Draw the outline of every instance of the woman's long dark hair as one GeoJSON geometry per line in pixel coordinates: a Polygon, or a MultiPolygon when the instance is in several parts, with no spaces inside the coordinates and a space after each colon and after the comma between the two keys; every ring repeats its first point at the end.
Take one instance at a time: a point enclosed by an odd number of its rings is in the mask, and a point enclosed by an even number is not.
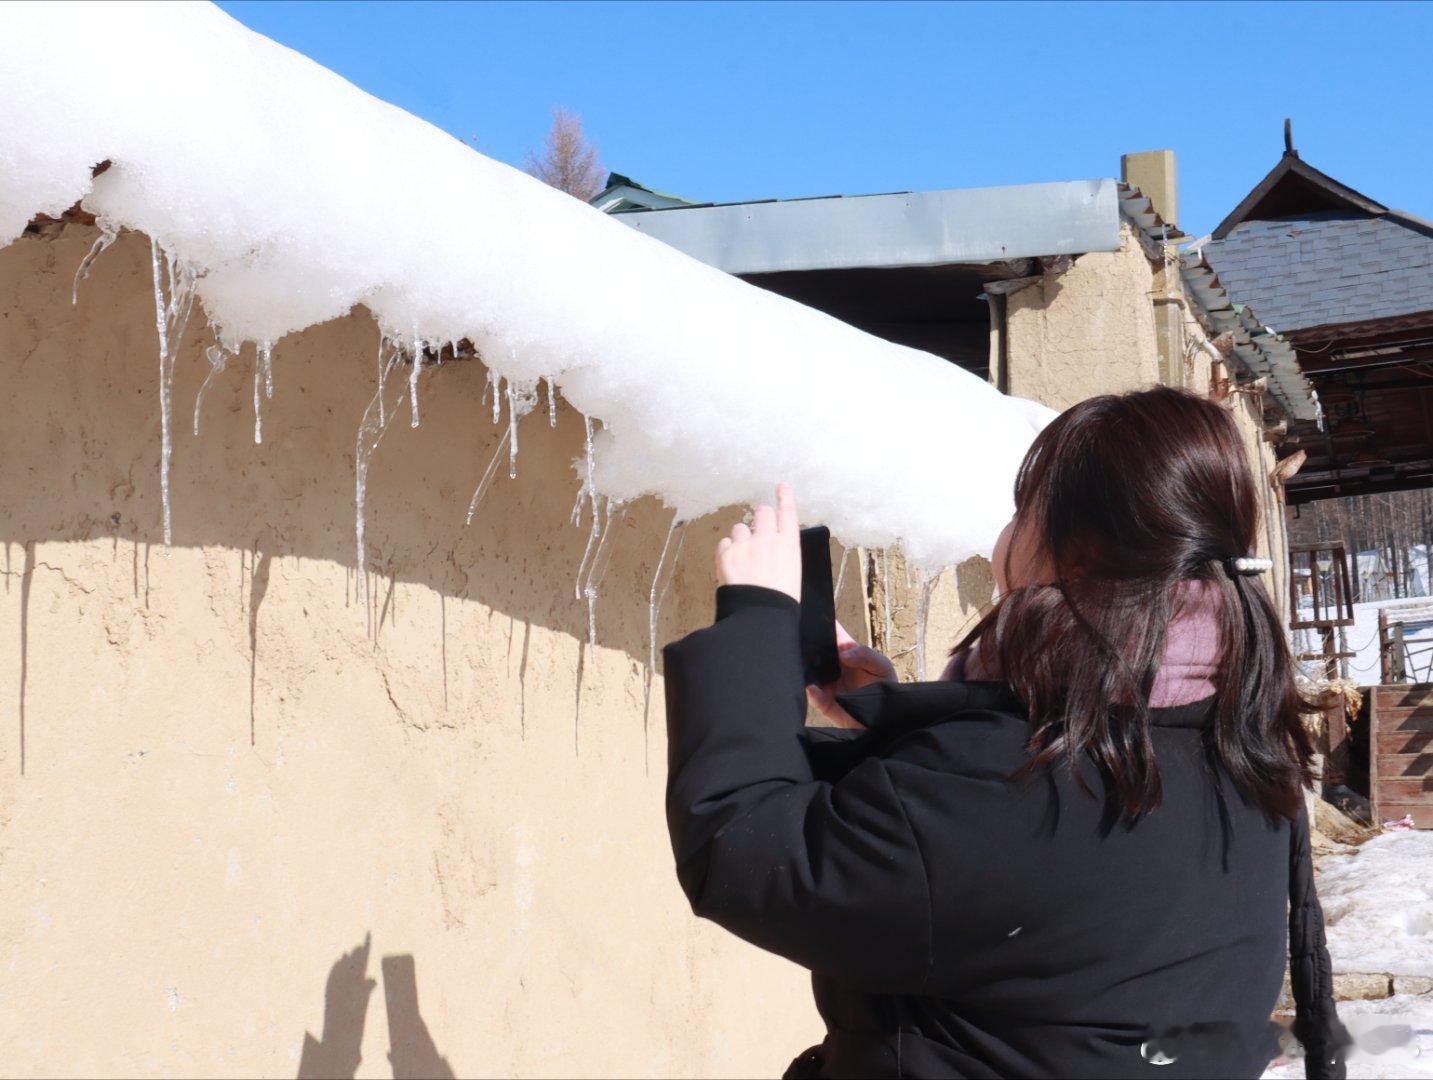
{"type": "Polygon", "coordinates": [[[1151,734],[1149,700],[1183,582],[1205,582],[1217,592],[1220,648],[1211,750],[1244,798],[1273,818],[1293,819],[1310,773],[1311,746],[1300,716],[1309,710],[1295,684],[1295,668],[1278,613],[1261,579],[1232,573],[1231,559],[1255,553],[1260,500],[1242,440],[1230,414],[1220,405],[1173,388],[1091,398],[1066,410],[1037,437],[1020,468],[1015,487],[1016,532],[1029,530],[1046,563],[1045,583],[1009,590],[956,649],[980,642],[982,654],[995,656],[1005,679],[1027,707],[1032,725],[1031,758],[1017,775],[1027,774],[1065,758],[1073,768],[1088,753],[1102,775],[1112,806],[1130,820],[1159,806],[1162,790],[1151,734]]]}

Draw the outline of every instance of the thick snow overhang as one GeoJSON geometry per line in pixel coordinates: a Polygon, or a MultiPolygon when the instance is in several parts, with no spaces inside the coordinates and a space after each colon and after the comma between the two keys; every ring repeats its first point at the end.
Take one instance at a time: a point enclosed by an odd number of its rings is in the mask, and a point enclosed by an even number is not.
{"type": "Polygon", "coordinates": [[[612,217],[714,267],[738,275],[804,270],[907,267],[990,263],[1029,257],[1071,255],[1119,249],[1120,194],[1115,180],[1101,179],[985,188],[619,210],[612,217]]]}
{"type": "Polygon", "coordinates": [[[1270,395],[1289,419],[1322,422],[1322,411],[1312,386],[1301,371],[1295,350],[1282,336],[1264,327],[1248,307],[1232,303],[1214,270],[1196,249],[1181,257],[1181,275],[1187,289],[1217,333],[1229,333],[1233,343],[1233,357],[1249,376],[1266,378],[1270,395]]]}

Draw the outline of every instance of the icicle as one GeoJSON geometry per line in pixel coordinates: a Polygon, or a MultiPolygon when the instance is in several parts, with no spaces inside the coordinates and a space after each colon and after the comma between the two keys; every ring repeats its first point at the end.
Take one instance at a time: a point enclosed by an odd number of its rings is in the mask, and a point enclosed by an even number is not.
{"type": "Polygon", "coordinates": [[[596,646],[595,607],[599,589],[610,561],[613,548],[612,540],[625,517],[627,509],[626,504],[620,501],[609,499],[605,501],[604,524],[601,537],[583,591],[588,606],[589,644],[596,646]]]}
{"type": "MultiPolygon", "coordinates": [[[[381,333],[379,341],[376,361],[377,367],[376,373],[377,377],[377,383],[381,390],[386,377],[384,357],[387,344],[387,336],[381,333]]],[[[385,405],[380,391],[378,398],[379,415],[378,419],[380,424],[386,424],[385,405]]]]}
{"type": "MultiPolygon", "coordinates": [[[[386,429],[388,415],[384,403],[384,392],[387,378],[402,355],[395,349],[387,362],[379,367],[376,392],[365,411],[356,436],[355,463],[355,483],[356,505],[355,528],[359,600],[367,607],[368,591],[366,569],[366,484],[369,462],[386,429]]],[[[379,355],[381,361],[383,348],[381,338],[379,355]]]]}
{"type": "Polygon", "coordinates": [[[470,502],[467,512],[465,524],[470,525],[480,503],[491,485],[496,473],[499,463],[504,455],[507,443],[510,438],[510,434],[501,440],[496,448],[490,461],[483,474],[470,502]]]}
{"type": "Polygon", "coordinates": [[[410,428],[417,428],[420,422],[419,409],[418,389],[419,377],[423,361],[423,344],[420,339],[415,346],[415,351],[411,369],[409,375],[409,391],[411,415],[410,428]]]}
{"type": "Polygon", "coordinates": [[[173,367],[168,348],[168,321],[161,274],[160,255],[157,241],[151,239],[152,270],[155,300],[156,324],[159,340],[159,393],[161,409],[161,487],[163,536],[165,544],[170,545],[172,538],[172,523],[170,485],[170,464],[172,448],[171,423],[171,402],[173,367]]]}
{"type": "Polygon", "coordinates": [[[655,662],[657,623],[660,607],[670,586],[687,524],[674,515],[659,560],[649,595],[649,669],[655,672],[655,662]]]}
{"type": "Polygon", "coordinates": [[[490,369],[486,371],[484,388],[480,400],[480,404],[486,404],[493,385],[493,374],[490,369]]]}
{"type": "Polygon", "coordinates": [[[517,473],[518,441],[517,426],[518,415],[517,408],[514,398],[513,382],[509,379],[507,392],[509,419],[509,473],[510,479],[516,479],[517,473]]]}
{"type": "Polygon", "coordinates": [[[580,526],[582,509],[587,500],[585,486],[579,486],[578,491],[569,518],[571,524],[575,526],[580,526]]]}
{"type": "Polygon", "coordinates": [[[266,399],[272,399],[273,393],[273,385],[272,343],[265,341],[258,346],[258,354],[262,364],[264,375],[264,390],[266,399]]]}
{"type": "Polygon", "coordinates": [[[923,572],[915,615],[916,621],[916,661],[917,679],[924,682],[927,678],[926,663],[926,650],[927,628],[931,598],[938,576],[929,572],[923,572]]]}
{"type": "Polygon", "coordinates": [[[555,428],[557,424],[557,409],[555,395],[555,387],[553,381],[550,377],[545,377],[544,380],[546,384],[547,394],[549,423],[550,427],[555,428]]]}
{"type": "Polygon", "coordinates": [[[210,365],[210,369],[205,378],[196,396],[195,402],[193,424],[193,435],[198,436],[200,432],[200,419],[202,403],[213,379],[225,369],[227,361],[227,353],[221,345],[216,344],[208,347],[203,354],[210,365]]]}
{"type": "Polygon", "coordinates": [[[502,381],[501,376],[493,376],[492,422],[495,424],[499,421],[501,414],[501,385],[502,381]]]}
{"type": "Polygon", "coordinates": [[[848,558],[851,552],[843,548],[838,568],[837,575],[833,591],[833,599],[838,602],[842,591],[848,558]]]}
{"type": "Polygon", "coordinates": [[[78,267],[73,280],[72,293],[72,305],[77,304],[78,300],[78,290],[81,282],[86,280],[95,261],[117,238],[117,231],[107,222],[98,222],[102,233],[96,240],[88,253],[82,260],[78,267]]]}
{"type": "Polygon", "coordinates": [[[592,509],[595,515],[597,508],[597,493],[595,483],[595,458],[594,425],[591,417],[584,413],[584,456],[586,475],[584,481],[584,489],[591,503],[592,509]]]}
{"type": "Polygon", "coordinates": [[[262,354],[257,346],[256,347],[253,377],[254,440],[256,445],[262,444],[262,419],[261,386],[263,374],[262,354]]]}
{"type": "MultiPolygon", "coordinates": [[[[574,588],[575,599],[583,598],[584,581],[593,552],[598,541],[601,528],[601,521],[599,515],[595,512],[593,513],[588,539],[579,568],[574,588]]],[[[582,503],[582,492],[579,492],[578,508],[582,503]]]]}
{"type": "Polygon", "coordinates": [[[535,404],[536,398],[532,395],[515,396],[510,383],[508,392],[510,419],[506,437],[501,439],[475,491],[469,506],[466,521],[470,525],[478,507],[494,479],[498,465],[505,451],[508,457],[511,477],[516,478],[517,432],[517,423],[535,404]]]}

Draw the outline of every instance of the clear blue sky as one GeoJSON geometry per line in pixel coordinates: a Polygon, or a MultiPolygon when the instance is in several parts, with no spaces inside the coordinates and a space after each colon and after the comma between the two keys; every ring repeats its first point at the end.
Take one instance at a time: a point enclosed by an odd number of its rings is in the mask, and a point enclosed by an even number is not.
{"type": "Polygon", "coordinates": [[[1171,147],[1181,169],[1182,227],[1195,234],[1209,230],[1275,163],[1282,149],[1281,120],[1292,115],[1296,144],[1306,161],[1388,205],[1433,217],[1433,4],[946,4],[308,3],[222,3],[245,24],[314,58],[361,87],[516,165],[541,141],[554,106],[579,112],[606,166],[659,189],[711,201],[1005,184],[1117,175],[1121,152],[1171,147]]]}

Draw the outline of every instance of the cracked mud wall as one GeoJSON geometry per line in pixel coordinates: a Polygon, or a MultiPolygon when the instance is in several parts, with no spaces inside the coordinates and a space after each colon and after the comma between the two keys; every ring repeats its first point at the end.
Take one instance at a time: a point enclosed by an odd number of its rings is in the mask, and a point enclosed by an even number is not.
{"type": "Polygon", "coordinates": [[[1121,223],[1121,248],[1114,252],[1094,252],[1078,256],[1066,272],[1044,276],[1039,282],[1010,294],[1007,303],[1009,391],[1061,410],[1092,395],[1139,389],[1159,382],[1151,267],[1127,223],[1121,223]]]}
{"type": "MultiPolygon", "coordinates": [[[[9,1071],[42,1075],[447,1075],[775,1075],[821,1032],[804,973],[693,919],[675,883],[662,813],[665,747],[661,681],[647,682],[647,595],[669,518],[649,499],[629,513],[598,606],[598,648],[586,647],[586,611],[572,593],[588,530],[571,526],[582,419],[564,407],[552,431],[541,407],[522,422],[517,480],[500,475],[470,528],[462,526],[468,498],[504,432],[481,401],[485,371],[471,360],[424,371],[418,430],[400,408],[370,467],[370,603],[361,606],[353,570],[353,436],[372,391],[377,330],[363,311],[279,342],[262,446],[253,445],[252,349],[231,362],[206,395],[200,437],[190,432],[206,340],[191,329],[176,364],[173,547],[160,540],[158,367],[148,243],[128,235],[100,259],[71,307],[71,276],[97,233],[74,226],[0,250],[0,367],[10,398],[0,441],[0,999],[0,1042],[9,1071]]],[[[1157,378],[1149,261],[1131,247],[1083,257],[1060,279],[1011,296],[1011,388],[1061,408],[1092,393],[1149,384],[1157,378]]],[[[866,552],[849,553],[839,610],[849,629],[888,647],[913,677],[916,594],[897,558],[886,575],[871,575],[866,552]],[[891,638],[885,639],[883,588],[890,582],[891,638]]],[[[692,524],[658,633],[663,641],[710,619],[710,551],[732,512],[692,524]]],[[[933,589],[926,647],[929,677],[993,592],[989,563],[973,558],[933,589]]],[[[1274,455],[1258,436],[1258,404],[1247,397],[1232,406],[1266,475],[1274,455]]],[[[1281,517],[1268,544],[1282,552],[1281,517]]]]}
{"type": "MultiPolygon", "coordinates": [[[[0,367],[9,400],[0,439],[0,999],[5,1071],[39,1075],[605,1075],[774,1075],[821,1034],[804,972],[693,919],[675,881],[662,811],[665,745],[661,682],[647,683],[647,594],[669,518],[649,499],[629,513],[597,607],[598,647],[586,647],[586,611],[572,593],[588,530],[571,526],[582,418],[564,407],[554,431],[541,408],[522,422],[517,480],[500,476],[470,528],[462,520],[475,483],[503,433],[480,402],[485,371],[471,360],[424,371],[420,428],[400,409],[371,465],[369,607],[360,605],[353,568],[353,435],[372,390],[376,328],[363,311],[279,342],[262,446],[253,445],[251,349],[210,386],[197,439],[189,431],[207,338],[191,329],[178,359],[174,396],[173,547],[161,544],[156,340],[147,241],[129,234],[100,259],[71,307],[71,278],[96,231],[74,226],[0,250],[0,367]]],[[[710,555],[720,521],[693,523],[658,634],[664,640],[710,619],[710,555]]]]}

